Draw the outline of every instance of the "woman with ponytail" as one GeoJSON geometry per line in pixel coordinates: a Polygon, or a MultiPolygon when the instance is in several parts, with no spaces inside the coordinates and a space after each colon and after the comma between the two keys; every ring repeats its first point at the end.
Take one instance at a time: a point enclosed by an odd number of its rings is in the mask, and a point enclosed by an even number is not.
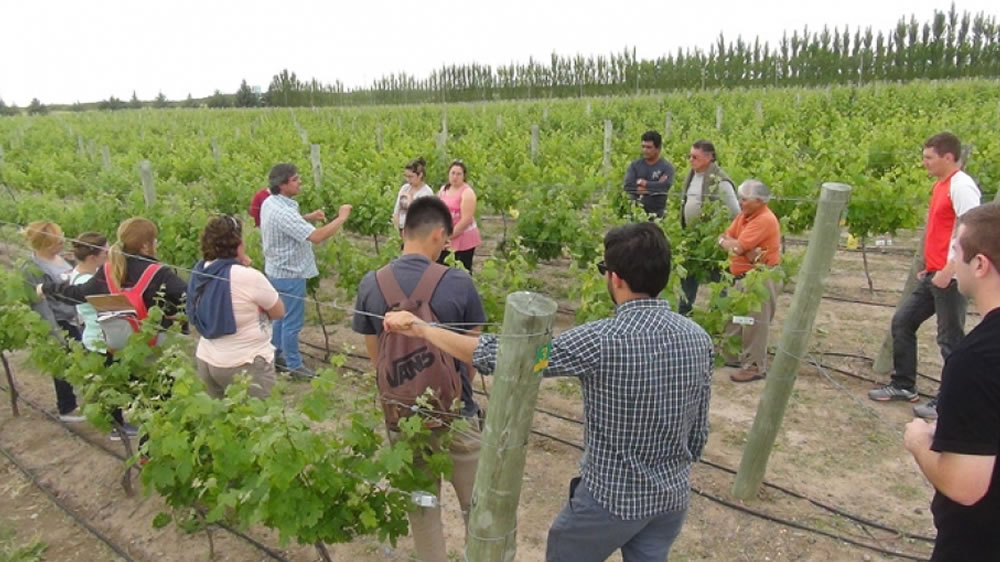
{"type": "MultiPolygon", "coordinates": [[[[98,269],[87,282],[74,286],[66,282],[57,283],[46,280],[42,285],[42,294],[55,300],[75,305],[86,302],[86,296],[111,294],[105,272],[110,270],[114,285],[122,289],[127,289],[137,284],[147,268],[158,263],[156,258],[157,238],[157,226],[146,218],[134,217],[122,222],[117,231],[117,240],[108,250],[108,260],[110,267],[98,269]]],[[[143,293],[143,300],[147,308],[160,305],[165,314],[163,326],[168,327],[183,304],[187,285],[171,268],[163,267],[157,271],[149,285],[143,293]]]]}

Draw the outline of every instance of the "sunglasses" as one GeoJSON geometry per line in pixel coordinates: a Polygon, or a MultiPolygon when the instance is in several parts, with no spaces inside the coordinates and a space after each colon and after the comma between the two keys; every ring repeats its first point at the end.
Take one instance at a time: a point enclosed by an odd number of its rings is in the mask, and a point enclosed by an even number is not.
{"type": "Polygon", "coordinates": [[[603,260],[595,264],[598,270],[601,275],[605,275],[610,271],[605,262],[603,260]]]}

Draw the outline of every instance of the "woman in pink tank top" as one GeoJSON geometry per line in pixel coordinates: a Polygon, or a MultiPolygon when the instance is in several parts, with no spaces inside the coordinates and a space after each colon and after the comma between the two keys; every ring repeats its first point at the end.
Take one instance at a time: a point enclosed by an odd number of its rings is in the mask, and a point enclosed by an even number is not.
{"type": "Polygon", "coordinates": [[[466,166],[460,161],[456,160],[449,166],[449,182],[440,188],[437,196],[445,203],[451,212],[453,223],[453,233],[449,242],[450,251],[446,250],[439,259],[439,263],[443,263],[449,253],[454,252],[455,258],[463,264],[467,270],[471,272],[474,253],[476,248],[481,242],[481,237],[475,220],[476,202],[476,195],[472,188],[466,182],[466,166]]]}

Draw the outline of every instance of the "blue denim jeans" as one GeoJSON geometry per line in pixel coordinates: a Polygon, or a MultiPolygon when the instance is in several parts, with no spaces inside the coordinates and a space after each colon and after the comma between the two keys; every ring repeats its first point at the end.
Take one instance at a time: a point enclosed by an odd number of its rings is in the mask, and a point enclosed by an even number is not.
{"type": "Polygon", "coordinates": [[[305,311],[306,279],[282,279],[270,278],[271,283],[280,294],[285,310],[284,316],[272,323],[272,343],[278,351],[282,353],[286,364],[289,369],[299,369],[303,364],[299,349],[299,334],[304,325],[305,311]]]}

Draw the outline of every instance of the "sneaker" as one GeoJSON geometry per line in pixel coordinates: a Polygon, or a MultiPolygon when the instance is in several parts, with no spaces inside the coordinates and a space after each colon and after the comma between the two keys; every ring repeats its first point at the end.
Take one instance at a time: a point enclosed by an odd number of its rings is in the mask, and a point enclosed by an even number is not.
{"type": "MultiPolygon", "coordinates": [[[[130,439],[136,438],[138,434],[138,428],[131,424],[125,422],[124,427],[126,436],[130,439]]],[[[121,441],[121,436],[117,428],[111,430],[109,435],[109,439],[113,441],[121,441]]]]}
{"type": "Polygon", "coordinates": [[[274,363],[276,372],[289,372],[284,356],[280,351],[275,351],[274,363]]]}
{"type": "Polygon", "coordinates": [[[937,400],[935,399],[930,399],[927,404],[915,406],[913,409],[914,415],[920,418],[928,420],[936,420],[938,416],[936,408],[937,400]]]}
{"type": "Polygon", "coordinates": [[[65,414],[59,414],[58,417],[61,422],[68,423],[80,423],[86,421],[86,418],[83,416],[79,406],[71,411],[65,414]]]}
{"type": "Polygon", "coordinates": [[[291,378],[302,379],[312,379],[317,377],[316,373],[312,370],[303,364],[296,368],[288,368],[287,371],[291,378]]]}
{"type": "Polygon", "coordinates": [[[919,398],[918,394],[912,390],[902,389],[890,384],[883,387],[870,391],[868,395],[871,400],[878,401],[890,401],[903,400],[911,402],[917,402],[919,398]]]}

